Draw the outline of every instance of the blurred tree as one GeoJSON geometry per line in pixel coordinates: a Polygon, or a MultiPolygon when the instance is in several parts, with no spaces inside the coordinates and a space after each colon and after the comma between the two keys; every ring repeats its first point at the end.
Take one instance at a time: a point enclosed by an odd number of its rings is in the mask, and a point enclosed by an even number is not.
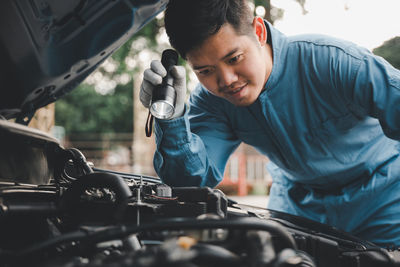
{"type": "Polygon", "coordinates": [[[75,90],[56,103],[56,125],[61,125],[65,128],[67,133],[109,132],[127,132],[132,131],[132,119],[128,117],[132,116],[132,92],[130,84],[117,86],[114,93],[106,96],[99,94],[94,90],[93,86],[84,83],[75,90]]]}
{"type": "MultiPolygon", "coordinates": [[[[284,14],[284,10],[280,8],[276,7],[271,4],[271,0],[254,0],[255,11],[255,15],[260,16],[264,18],[272,24],[273,24],[278,20],[282,19],[284,14]]],[[[303,12],[303,15],[307,14],[307,10],[305,8],[305,4],[306,0],[292,0],[298,3],[301,7],[303,12]]]]}
{"type": "Polygon", "coordinates": [[[55,105],[56,104],[52,103],[48,105],[39,109],[35,112],[34,116],[28,125],[30,127],[32,127],[48,133],[50,133],[54,125],[54,121],[55,111],[54,113],[55,107],[55,105]]]}
{"type": "Polygon", "coordinates": [[[384,42],[381,46],[374,49],[373,48],[373,53],[377,55],[381,56],[384,58],[395,67],[395,68],[400,69],[400,36],[398,36],[384,42]]]}
{"type": "Polygon", "coordinates": [[[161,26],[158,20],[153,20],[144,27],[122,46],[79,86],[63,98],[56,102],[55,120],[56,124],[64,127],[67,134],[72,133],[83,133],[96,132],[100,133],[111,132],[132,132],[133,128],[133,107],[132,74],[135,70],[135,66],[129,66],[132,61],[131,55],[139,54],[140,47],[135,48],[132,43],[141,38],[146,39],[146,48],[153,49],[157,44],[156,38],[161,26]]]}

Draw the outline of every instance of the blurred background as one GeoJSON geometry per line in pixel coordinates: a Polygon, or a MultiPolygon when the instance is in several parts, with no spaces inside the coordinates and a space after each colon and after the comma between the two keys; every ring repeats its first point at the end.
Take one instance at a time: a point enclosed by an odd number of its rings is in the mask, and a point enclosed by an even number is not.
{"type": "MultiPolygon", "coordinates": [[[[144,128],[148,112],[139,103],[139,90],[143,72],[153,59],[159,59],[162,51],[169,46],[163,22],[163,13],[158,17],[147,25],[109,58],[77,88],[62,99],[37,111],[29,126],[43,130],[56,137],[66,147],[75,147],[81,150],[96,167],[124,172],[156,176],[153,167],[153,155],[155,148],[154,137],[146,138],[144,128]]],[[[400,0],[383,0],[379,1],[363,0],[250,0],[249,4],[254,11],[255,15],[263,17],[269,21],[278,29],[287,35],[294,35],[302,33],[322,33],[349,40],[372,51],[388,60],[394,66],[400,69],[400,0]]],[[[256,202],[265,203],[272,180],[266,169],[268,158],[259,154],[249,146],[241,145],[230,158],[225,171],[224,180],[219,186],[227,195],[253,195],[256,202]]],[[[193,89],[198,80],[183,61],[179,63],[187,67],[188,89],[193,89]]]]}

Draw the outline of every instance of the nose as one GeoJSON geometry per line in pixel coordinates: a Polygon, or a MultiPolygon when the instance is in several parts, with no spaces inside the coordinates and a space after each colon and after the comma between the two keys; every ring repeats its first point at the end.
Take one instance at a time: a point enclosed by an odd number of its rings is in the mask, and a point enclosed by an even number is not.
{"type": "Polygon", "coordinates": [[[225,68],[221,68],[218,74],[218,85],[221,90],[225,90],[224,89],[229,87],[235,83],[238,79],[238,77],[233,67],[226,67],[225,68]]]}

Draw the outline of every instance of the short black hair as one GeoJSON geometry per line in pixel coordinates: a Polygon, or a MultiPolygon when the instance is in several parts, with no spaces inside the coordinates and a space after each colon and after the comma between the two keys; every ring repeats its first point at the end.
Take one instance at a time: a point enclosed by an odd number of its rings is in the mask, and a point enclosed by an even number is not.
{"type": "Polygon", "coordinates": [[[247,0],[170,0],[166,7],[165,18],[165,24],[166,30],[171,46],[177,50],[184,60],[188,52],[201,46],[206,39],[214,34],[216,34],[225,23],[229,23],[235,30],[238,35],[250,35],[252,27],[253,15],[248,4],[247,0]]]}

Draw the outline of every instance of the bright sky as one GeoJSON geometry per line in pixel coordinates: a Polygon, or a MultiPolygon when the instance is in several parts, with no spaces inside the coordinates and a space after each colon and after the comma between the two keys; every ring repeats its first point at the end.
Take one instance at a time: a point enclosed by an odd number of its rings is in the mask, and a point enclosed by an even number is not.
{"type": "Polygon", "coordinates": [[[322,33],[348,40],[372,50],[374,48],[379,46],[385,41],[396,36],[400,36],[400,0],[306,0],[306,9],[309,13],[303,16],[301,8],[294,0],[271,0],[272,4],[285,10],[283,19],[275,23],[275,27],[287,35],[294,35],[302,33],[322,33]]]}

